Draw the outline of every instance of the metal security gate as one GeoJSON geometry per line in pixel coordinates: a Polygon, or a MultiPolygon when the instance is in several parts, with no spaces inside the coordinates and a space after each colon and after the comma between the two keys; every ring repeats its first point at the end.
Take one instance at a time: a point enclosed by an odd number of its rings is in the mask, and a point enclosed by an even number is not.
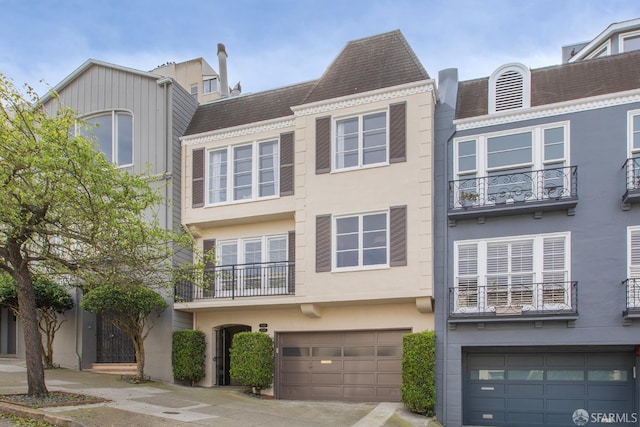
{"type": "Polygon", "coordinates": [[[278,348],[277,397],[284,399],[311,400],[366,401],[400,401],[402,338],[410,330],[394,330],[388,331],[328,332],[286,333],[278,334],[278,348]]]}
{"type": "Polygon", "coordinates": [[[564,353],[467,353],[463,359],[466,363],[463,402],[464,424],[478,426],[501,426],[518,427],[575,425],[573,420],[574,414],[614,414],[613,419],[605,425],[631,425],[615,421],[631,420],[635,413],[634,400],[634,356],[632,351],[624,352],[564,353]]]}
{"type": "Polygon", "coordinates": [[[97,324],[96,363],[135,363],[135,352],[132,341],[118,329],[109,322],[105,320],[100,316],[97,316],[97,324]]]}

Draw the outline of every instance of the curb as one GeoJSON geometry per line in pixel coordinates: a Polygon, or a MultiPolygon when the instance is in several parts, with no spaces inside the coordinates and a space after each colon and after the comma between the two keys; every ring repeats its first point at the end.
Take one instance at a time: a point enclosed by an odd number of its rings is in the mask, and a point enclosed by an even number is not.
{"type": "Polygon", "coordinates": [[[35,409],[29,408],[19,405],[15,405],[4,402],[0,402],[0,413],[8,414],[46,422],[61,427],[86,427],[85,425],[75,420],[57,415],[52,415],[35,409]]]}

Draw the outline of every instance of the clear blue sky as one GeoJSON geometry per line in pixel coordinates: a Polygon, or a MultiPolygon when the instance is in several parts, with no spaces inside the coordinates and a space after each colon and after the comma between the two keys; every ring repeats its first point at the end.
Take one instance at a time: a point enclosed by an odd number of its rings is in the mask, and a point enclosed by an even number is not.
{"type": "Polygon", "coordinates": [[[348,41],[400,28],[431,77],[436,77],[440,69],[457,67],[463,80],[486,76],[501,64],[518,61],[534,68],[561,63],[561,46],[592,39],[611,23],[640,17],[640,1],[636,0],[240,0],[126,0],[0,0],[0,72],[12,78],[18,86],[28,82],[42,95],[46,89],[41,80],[53,87],[90,57],[146,71],[168,61],[179,62],[202,56],[217,70],[216,43],[223,42],[227,48],[230,86],[241,80],[244,92],[255,92],[318,78],[348,41]]]}

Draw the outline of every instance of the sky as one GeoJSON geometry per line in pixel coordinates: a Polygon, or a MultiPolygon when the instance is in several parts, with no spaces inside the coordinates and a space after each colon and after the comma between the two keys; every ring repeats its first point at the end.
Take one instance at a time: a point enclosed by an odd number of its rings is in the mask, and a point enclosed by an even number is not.
{"type": "Polygon", "coordinates": [[[518,61],[534,69],[561,63],[561,46],[592,40],[610,24],[640,17],[640,0],[260,0],[126,0],[0,0],[0,73],[12,78],[16,86],[31,85],[41,96],[90,58],[147,71],[169,61],[180,62],[201,56],[218,71],[217,43],[224,43],[228,54],[227,66],[230,87],[240,80],[244,93],[262,91],[319,78],[349,41],[399,29],[402,33],[431,77],[436,79],[439,70],[458,67],[460,80],[486,77],[503,64],[518,61]]]}

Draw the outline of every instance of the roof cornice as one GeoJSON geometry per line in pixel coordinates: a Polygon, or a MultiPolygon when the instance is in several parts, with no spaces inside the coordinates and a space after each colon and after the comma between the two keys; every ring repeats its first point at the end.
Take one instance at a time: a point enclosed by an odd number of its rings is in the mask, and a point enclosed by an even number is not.
{"type": "Polygon", "coordinates": [[[298,117],[328,112],[359,105],[364,105],[380,101],[398,98],[420,93],[431,92],[435,102],[436,98],[434,80],[430,79],[405,84],[352,95],[345,96],[291,107],[294,114],[298,117]]]}
{"type": "Polygon", "coordinates": [[[180,137],[182,146],[187,146],[217,141],[239,136],[245,136],[267,131],[277,130],[281,129],[290,128],[295,125],[295,119],[290,116],[285,118],[280,118],[227,128],[196,134],[180,137]]]}
{"type": "Polygon", "coordinates": [[[632,103],[636,102],[640,102],[640,89],[633,90],[608,94],[551,104],[522,109],[516,111],[472,117],[471,118],[459,119],[453,121],[457,131],[480,128],[489,126],[560,115],[632,103]]]}

